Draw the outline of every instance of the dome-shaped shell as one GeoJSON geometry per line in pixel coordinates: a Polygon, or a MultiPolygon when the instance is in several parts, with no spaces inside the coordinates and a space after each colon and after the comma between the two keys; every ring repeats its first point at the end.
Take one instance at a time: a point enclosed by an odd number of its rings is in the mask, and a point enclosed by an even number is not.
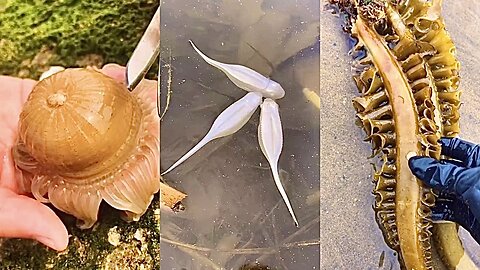
{"type": "Polygon", "coordinates": [[[140,90],[130,93],[125,86],[97,71],[85,69],[68,69],[50,76],[36,84],[29,96],[20,116],[17,142],[13,150],[16,166],[21,170],[24,188],[42,202],[50,202],[59,209],[75,216],[84,222],[83,228],[91,227],[95,223],[99,206],[102,199],[117,209],[126,210],[130,219],[137,219],[145,212],[155,193],[159,191],[159,123],[155,103],[146,92],[155,90],[139,86],[140,90]]]}
{"type": "Polygon", "coordinates": [[[78,177],[87,174],[94,174],[113,164],[120,155],[131,150],[134,145],[132,137],[137,135],[142,116],[142,112],[139,105],[124,86],[99,72],[85,69],[68,69],[47,78],[39,82],[31,93],[20,116],[19,129],[19,139],[25,143],[26,151],[44,167],[54,170],[63,175],[78,177]]]}

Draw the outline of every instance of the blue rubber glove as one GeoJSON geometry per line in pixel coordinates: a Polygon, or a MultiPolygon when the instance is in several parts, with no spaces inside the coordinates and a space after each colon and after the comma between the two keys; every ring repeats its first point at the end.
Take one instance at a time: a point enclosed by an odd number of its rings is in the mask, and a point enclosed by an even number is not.
{"type": "Polygon", "coordinates": [[[457,223],[469,231],[473,238],[480,244],[480,145],[476,145],[458,138],[442,138],[440,142],[442,146],[442,154],[455,160],[443,160],[439,161],[432,158],[415,156],[409,159],[409,166],[413,174],[419,179],[429,186],[441,192],[433,209],[432,219],[437,221],[442,220],[449,220],[457,223]]]}

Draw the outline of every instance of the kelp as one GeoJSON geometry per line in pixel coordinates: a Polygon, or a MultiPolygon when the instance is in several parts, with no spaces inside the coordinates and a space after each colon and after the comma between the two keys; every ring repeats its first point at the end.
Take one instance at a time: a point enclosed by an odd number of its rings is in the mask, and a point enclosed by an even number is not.
{"type": "MultiPolygon", "coordinates": [[[[364,130],[367,136],[364,140],[372,142],[373,156],[378,156],[381,164],[374,174],[375,213],[377,222],[389,247],[397,251],[401,265],[406,269],[433,269],[432,256],[432,235],[431,208],[435,202],[435,195],[432,190],[422,184],[409,170],[407,154],[413,152],[419,155],[439,159],[441,151],[438,139],[443,136],[456,136],[459,132],[459,115],[458,108],[460,103],[459,78],[458,71],[460,66],[455,57],[455,47],[445,28],[443,20],[440,15],[441,1],[423,1],[419,0],[405,1],[369,0],[329,0],[346,16],[345,29],[356,42],[351,52],[354,58],[354,77],[360,96],[353,99],[353,105],[357,113],[357,122],[364,130]]],[[[475,267],[468,256],[464,256],[463,248],[457,234],[457,226],[453,224],[436,224],[433,238],[444,263],[448,268],[455,268],[461,264],[463,269],[475,267]]]]}

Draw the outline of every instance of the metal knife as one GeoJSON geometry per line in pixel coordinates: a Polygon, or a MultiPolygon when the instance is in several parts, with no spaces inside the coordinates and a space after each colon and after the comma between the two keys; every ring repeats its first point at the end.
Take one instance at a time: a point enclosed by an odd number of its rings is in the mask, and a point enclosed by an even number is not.
{"type": "Polygon", "coordinates": [[[157,58],[160,51],[160,8],[159,6],[147,28],[136,47],[126,66],[126,70],[127,86],[130,92],[133,90],[143,78],[157,58]]]}

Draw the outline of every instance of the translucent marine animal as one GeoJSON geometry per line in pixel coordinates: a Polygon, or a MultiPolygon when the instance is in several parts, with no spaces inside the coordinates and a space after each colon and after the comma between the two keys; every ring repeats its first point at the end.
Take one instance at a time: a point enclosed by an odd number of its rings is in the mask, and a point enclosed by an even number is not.
{"type": "Polygon", "coordinates": [[[130,93],[126,86],[95,70],[71,68],[42,78],[33,89],[26,102],[20,117],[16,144],[12,150],[15,163],[21,174],[21,183],[25,192],[31,192],[37,200],[46,203],[51,203],[57,208],[78,218],[80,228],[89,228],[96,222],[99,205],[103,199],[113,207],[125,211],[127,220],[137,220],[144,213],[160,187],[159,174],[159,124],[155,102],[147,93],[147,87],[139,87],[130,93]]]}
{"type": "Polygon", "coordinates": [[[249,92],[245,96],[228,107],[217,117],[210,129],[203,139],[170,167],[165,171],[162,175],[171,171],[190,157],[210,141],[233,134],[243,127],[249,120],[258,107],[261,106],[260,120],[258,131],[258,140],[262,151],[270,165],[275,183],[297,227],[298,227],[298,222],[291,205],[288,197],[281,183],[278,171],[278,162],[283,146],[283,134],[278,104],[274,101],[284,97],[285,92],[280,84],[247,67],[239,65],[222,63],[212,59],[204,54],[190,41],[191,45],[200,56],[208,63],[224,72],[231,81],[240,88],[249,92]]]}

